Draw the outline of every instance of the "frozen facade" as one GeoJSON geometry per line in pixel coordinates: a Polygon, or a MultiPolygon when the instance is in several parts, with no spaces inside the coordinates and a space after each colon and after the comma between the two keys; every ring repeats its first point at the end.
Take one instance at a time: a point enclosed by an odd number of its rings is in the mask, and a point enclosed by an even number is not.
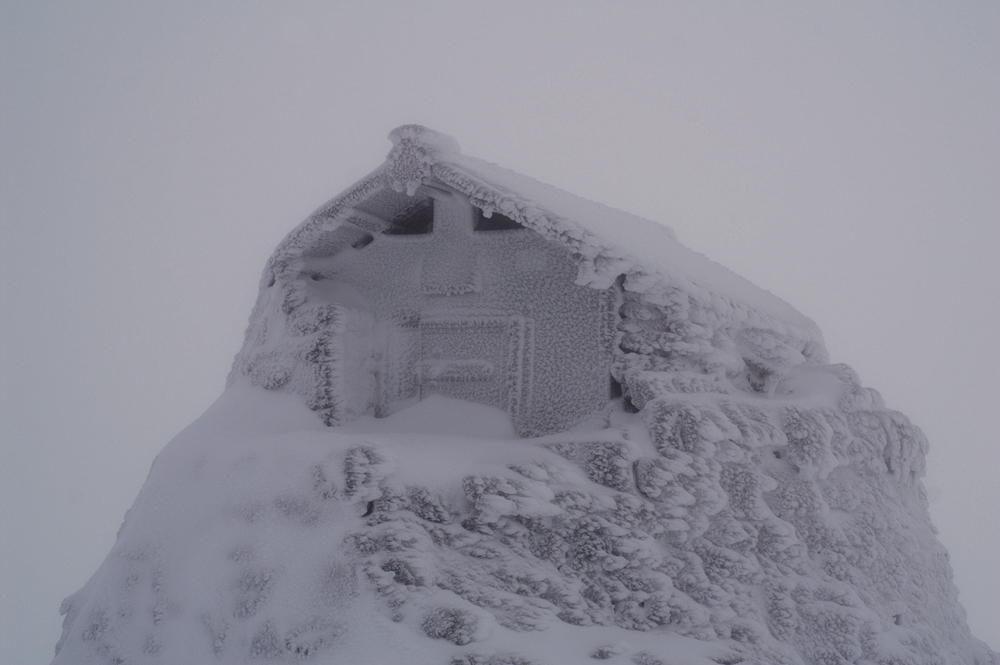
{"type": "Polygon", "coordinates": [[[670,230],[461,154],[453,139],[416,125],[392,131],[393,148],[382,166],[316,211],[281,243],[265,268],[257,303],[222,399],[161,452],[106,561],[84,588],[64,602],[65,624],[55,663],[201,663],[310,660],[323,663],[437,663],[455,665],[553,665],[605,661],[610,663],[967,664],[1000,662],[988,648],[969,634],[944,550],[936,540],[921,480],[927,441],[905,417],[891,410],[844,365],[829,365],[819,329],[789,305],[678,243],[670,230]]]}
{"type": "Polygon", "coordinates": [[[283,242],[269,261],[245,347],[236,360],[231,381],[247,375],[254,385],[300,393],[328,424],[342,424],[363,413],[382,417],[433,392],[487,404],[507,411],[521,436],[562,432],[589,415],[604,410],[610,397],[624,391],[628,399],[641,401],[665,382],[680,392],[716,391],[734,384],[767,391],[781,372],[808,359],[822,361],[822,339],[814,324],[777,299],[677,243],[670,229],[576,197],[493,165],[461,155],[452,139],[421,127],[405,125],[391,134],[395,147],[382,167],[319,209],[283,242]]]}

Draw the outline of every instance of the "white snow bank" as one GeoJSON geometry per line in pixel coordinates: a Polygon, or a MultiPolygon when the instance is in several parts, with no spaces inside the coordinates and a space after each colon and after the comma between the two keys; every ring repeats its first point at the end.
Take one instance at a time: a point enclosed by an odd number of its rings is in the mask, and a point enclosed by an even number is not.
{"type": "Polygon", "coordinates": [[[364,416],[342,427],[343,432],[359,432],[416,435],[433,435],[427,438],[435,440],[445,437],[476,438],[500,440],[517,438],[508,414],[496,408],[434,394],[384,418],[364,416]]]}
{"type": "Polygon", "coordinates": [[[359,419],[348,428],[328,429],[294,396],[238,384],[163,450],[122,527],[116,545],[94,577],[64,604],[66,619],[55,664],[284,662],[482,665],[567,665],[602,660],[620,664],[803,663],[847,662],[991,663],[994,656],[968,633],[950,581],[945,553],[933,538],[918,477],[922,469],[923,440],[904,418],[889,411],[844,368],[802,367],[777,386],[772,400],[701,394],[682,401],[652,401],[643,415],[615,412],[610,429],[571,432],[535,439],[512,439],[503,414],[475,405],[432,399],[381,421],[359,419]]]}
{"type": "MultiPolygon", "coordinates": [[[[524,479],[508,467],[534,458],[561,464],[556,454],[511,439],[510,425],[497,427],[501,440],[461,439],[462,421],[444,438],[394,431],[406,423],[439,428],[426,418],[436,410],[434,400],[380,423],[383,432],[328,430],[295,397],[240,385],[227,390],[214,406],[163,450],[120,530],[118,542],[94,577],[65,603],[66,620],[55,663],[183,663],[190,665],[309,659],[314,662],[360,665],[545,662],[554,665],[585,662],[592,652],[670,653],[677,663],[710,665],[731,650],[677,636],[635,634],[623,643],[621,631],[611,628],[583,628],[550,620],[546,632],[523,634],[494,623],[489,613],[442,589],[432,589],[401,618],[348,544],[374,522],[363,513],[393,485],[420,483],[421,491],[461,496],[461,480],[474,468],[481,473],[524,479]],[[436,608],[459,608],[481,624],[470,633],[471,647],[447,631],[456,629],[436,608]],[[511,652],[529,660],[503,660],[511,652]],[[447,633],[436,640],[427,633],[447,633]]],[[[538,483],[539,497],[515,496],[520,513],[554,512],[547,486],[538,483]]],[[[467,403],[468,415],[483,415],[485,407],[467,403]]],[[[579,471],[567,467],[566,473],[585,483],[579,471]]],[[[434,565],[417,557],[414,567],[434,565]]]]}

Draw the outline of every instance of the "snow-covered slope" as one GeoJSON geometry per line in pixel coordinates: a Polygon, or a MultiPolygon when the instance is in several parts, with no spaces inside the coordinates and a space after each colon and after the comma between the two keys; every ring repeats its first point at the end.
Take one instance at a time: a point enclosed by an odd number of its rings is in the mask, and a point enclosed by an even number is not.
{"type": "MultiPolygon", "coordinates": [[[[791,307],[678,244],[665,230],[461,155],[448,137],[410,126],[394,131],[395,146],[385,165],[322,208],[288,237],[268,263],[245,343],[222,398],[161,452],[106,561],[82,590],[70,597],[55,663],[206,663],[285,662],[486,665],[786,663],[1000,664],[1000,658],[969,634],[943,547],[936,540],[921,479],[927,443],[921,433],[843,365],[827,365],[819,331],[791,307]],[[327,428],[309,399],[344,352],[345,311],[372,317],[354,288],[336,287],[346,263],[319,273],[311,261],[356,205],[389,186],[413,194],[429,183],[451,187],[484,211],[503,214],[572,253],[580,285],[618,295],[610,372],[624,391],[565,432],[520,439],[508,412],[479,403],[424,393],[378,418],[343,409],[327,428]],[[322,347],[302,342],[310,334],[324,339],[322,347]],[[334,286],[307,287],[318,278],[334,286]]],[[[371,364],[360,360],[348,376],[364,384],[371,364]]],[[[460,307],[466,295],[433,297],[460,307]]]]}
{"type": "Polygon", "coordinates": [[[309,658],[316,662],[390,664],[586,662],[596,650],[686,655],[688,662],[707,665],[732,653],[725,645],[616,629],[613,624],[594,630],[579,583],[563,576],[550,561],[507,546],[493,531],[512,529],[515,517],[553,518],[563,513],[555,494],[578,486],[605,511],[614,506],[613,491],[588,479],[585,472],[544,446],[515,439],[505,415],[488,407],[433,398],[380,422],[357,423],[350,431],[328,429],[294,397],[242,385],[233,388],[160,454],[139,497],[127,516],[114,551],[84,589],[66,601],[66,632],[56,663],[232,663],[309,658]],[[559,619],[564,611],[580,614],[568,623],[559,619]]]}
{"type": "Polygon", "coordinates": [[[433,397],[383,420],[363,420],[342,429],[328,429],[293,396],[237,384],[160,454],[105,563],[83,589],[65,602],[65,631],[55,663],[233,663],[309,659],[325,663],[551,663],[692,663],[991,663],[995,655],[969,635],[950,577],[946,552],[935,540],[920,483],[924,440],[904,417],[881,408],[876,395],[858,386],[847,367],[835,366],[793,370],[770,400],[726,397],[660,401],[636,415],[614,410],[608,429],[575,431],[534,440],[515,439],[503,413],[487,407],[433,397]]]}

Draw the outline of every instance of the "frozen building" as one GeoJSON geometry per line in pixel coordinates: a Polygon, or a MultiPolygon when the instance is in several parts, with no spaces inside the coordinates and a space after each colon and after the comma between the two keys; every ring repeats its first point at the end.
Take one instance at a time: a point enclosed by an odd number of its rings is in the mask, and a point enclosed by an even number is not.
{"type": "Polygon", "coordinates": [[[281,244],[267,266],[258,305],[231,379],[246,373],[256,385],[300,393],[330,426],[366,414],[382,417],[432,393],[491,405],[507,412],[521,436],[557,433],[602,412],[611,398],[624,396],[637,407],[653,385],[668,384],[681,391],[720,390],[736,383],[767,391],[781,368],[823,354],[815,326],[784,303],[676,242],[668,228],[586,200],[461,154],[454,140],[420,126],[403,126],[390,134],[394,147],[384,165],[315,212],[281,244]]]}
{"type": "Polygon", "coordinates": [[[291,663],[305,660],[326,665],[666,665],[998,665],[1000,657],[970,634],[943,546],[937,541],[922,481],[927,440],[905,416],[892,410],[845,365],[829,364],[818,328],[789,305],[678,243],[666,227],[596,204],[460,153],[455,141],[420,126],[392,131],[393,148],[382,166],[316,211],[280,244],[265,268],[245,339],[220,400],[160,452],[105,561],[83,588],[63,602],[64,628],[53,665],[291,663]]]}

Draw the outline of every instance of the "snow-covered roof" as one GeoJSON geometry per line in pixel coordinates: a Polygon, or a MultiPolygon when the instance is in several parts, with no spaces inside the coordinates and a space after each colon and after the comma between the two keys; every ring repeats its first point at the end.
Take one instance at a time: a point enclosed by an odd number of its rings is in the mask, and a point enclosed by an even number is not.
{"type": "Polygon", "coordinates": [[[316,210],[280,243],[265,270],[264,285],[273,278],[292,277],[300,265],[299,258],[325,234],[343,224],[354,206],[385,187],[413,196],[422,185],[438,180],[467,195],[488,217],[494,210],[567,247],[580,259],[580,283],[604,289],[624,274],[627,289],[638,291],[682,291],[716,319],[738,329],[763,329],[774,332],[802,349],[806,357],[826,357],[821,333],[813,321],[777,297],[680,243],[669,227],[575,195],[491,163],[463,154],[454,138],[418,125],[404,125],[389,133],[393,146],[384,163],[363,179],[316,210]]]}

